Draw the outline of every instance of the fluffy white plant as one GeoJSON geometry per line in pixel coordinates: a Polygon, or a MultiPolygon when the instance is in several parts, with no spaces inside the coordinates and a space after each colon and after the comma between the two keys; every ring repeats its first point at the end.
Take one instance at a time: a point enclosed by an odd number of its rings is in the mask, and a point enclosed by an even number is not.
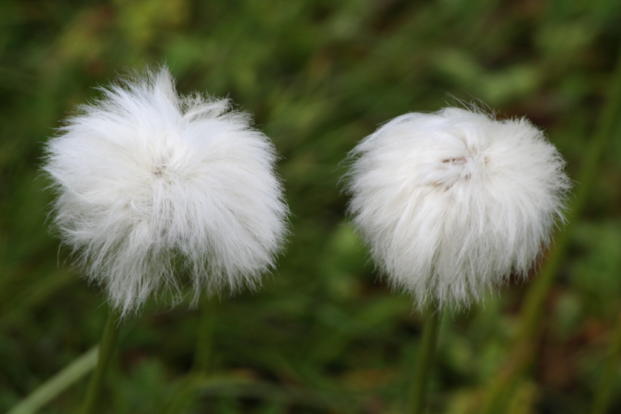
{"type": "Polygon", "coordinates": [[[488,291],[505,281],[512,274],[525,277],[541,250],[550,240],[550,234],[556,220],[562,218],[562,208],[569,181],[564,172],[564,161],[554,146],[547,141],[543,133],[525,119],[497,120],[482,112],[449,107],[434,113],[410,113],[395,118],[364,139],[352,152],[352,164],[347,186],[351,195],[350,212],[356,225],[369,246],[374,259],[393,286],[409,290],[418,306],[434,303],[438,307],[462,307],[477,301],[488,291]]]}
{"type": "Polygon", "coordinates": [[[151,294],[169,288],[174,294],[179,292],[179,279],[175,273],[180,268],[190,276],[196,298],[201,291],[212,294],[245,286],[254,287],[260,280],[260,274],[272,266],[275,254],[283,241],[287,208],[282,197],[282,188],[274,172],[275,150],[265,135],[249,126],[249,115],[232,111],[228,101],[207,99],[199,95],[179,97],[169,72],[165,68],[140,78],[126,80],[103,90],[104,96],[97,102],[82,107],[78,115],[70,118],[57,136],[48,143],[45,170],[52,178],[58,194],[53,215],[64,242],[74,250],[89,279],[105,286],[112,305],[125,313],[137,309],[151,294]]]}

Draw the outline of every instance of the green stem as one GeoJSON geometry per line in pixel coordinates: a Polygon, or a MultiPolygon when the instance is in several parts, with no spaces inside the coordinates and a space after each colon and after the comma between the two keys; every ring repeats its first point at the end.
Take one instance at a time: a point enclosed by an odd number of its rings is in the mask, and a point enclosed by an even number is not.
{"type": "Polygon", "coordinates": [[[116,313],[112,309],[108,309],[108,314],[106,323],[100,343],[99,355],[96,369],[91,378],[83,405],[82,414],[92,414],[97,406],[104,385],[107,372],[111,364],[112,359],[118,343],[119,323],[116,313]]]}
{"type": "Polygon", "coordinates": [[[525,373],[532,359],[533,347],[542,325],[545,300],[552,285],[555,276],[565,256],[569,242],[569,236],[586,203],[596,177],[599,165],[609,139],[616,133],[617,121],[621,116],[621,53],[619,53],[617,65],[613,76],[606,106],[603,111],[593,138],[589,144],[589,149],[579,174],[575,194],[571,202],[567,215],[567,226],[557,234],[556,243],[551,247],[546,260],[541,269],[527,293],[521,313],[518,331],[514,346],[505,364],[488,388],[483,405],[483,413],[492,414],[505,412],[506,403],[510,397],[518,378],[525,373]]]}
{"type": "Polygon", "coordinates": [[[617,323],[617,327],[615,332],[607,354],[606,363],[603,374],[597,388],[590,414],[604,414],[608,412],[611,401],[612,392],[615,384],[616,376],[619,370],[619,364],[621,360],[621,320],[617,323]]]}
{"type": "Polygon", "coordinates": [[[424,413],[426,404],[426,398],[435,356],[440,320],[440,315],[438,310],[429,307],[425,315],[422,337],[417,356],[417,360],[411,388],[410,401],[411,412],[414,414],[420,414],[424,413]]]}
{"type": "Polygon", "coordinates": [[[7,414],[34,414],[42,407],[76,382],[94,368],[97,362],[98,348],[94,347],[77,358],[55,375],[43,383],[34,391],[11,409],[7,414]]]}
{"type": "Polygon", "coordinates": [[[189,407],[193,404],[199,381],[207,377],[212,372],[214,359],[213,344],[213,333],[215,321],[216,299],[206,297],[201,299],[199,306],[200,312],[197,330],[197,338],[194,356],[194,364],[190,373],[182,380],[172,398],[165,412],[169,414],[178,414],[187,411],[189,407]]]}
{"type": "Polygon", "coordinates": [[[209,373],[212,367],[213,361],[213,332],[215,319],[214,315],[215,309],[215,299],[204,297],[200,303],[200,318],[198,326],[197,339],[194,364],[193,368],[194,374],[200,374],[205,375],[209,373]]]}

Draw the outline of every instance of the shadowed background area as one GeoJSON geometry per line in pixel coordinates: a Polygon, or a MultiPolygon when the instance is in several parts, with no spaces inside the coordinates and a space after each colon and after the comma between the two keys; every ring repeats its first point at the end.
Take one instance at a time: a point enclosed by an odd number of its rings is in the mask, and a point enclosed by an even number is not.
{"type": "MultiPolygon", "coordinates": [[[[77,106],[100,95],[94,87],[105,85],[119,75],[166,63],[177,80],[180,93],[199,91],[232,98],[237,107],[255,115],[255,125],[273,139],[281,158],[278,166],[292,212],[290,239],[276,269],[259,291],[222,299],[213,308],[214,376],[186,412],[245,413],[400,413],[420,334],[420,321],[407,296],[389,291],[371,265],[366,250],[345,217],[346,198],[339,181],[347,152],[382,122],[408,111],[432,111],[471,100],[494,109],[500,117],[526,116],[545,131],[567,160],[567,172],[574,180],[589,147],[611,83],[621,34],[621,3],[615,0],[577,1],[360,1],[197,1],[29,2],[6,0],[0,3],[0,302],[0,409],[3,413],[98,342],[105,315],[100,289],[86,284],[47,224],[52,195],[40,170],[43,143],[77,106]]],[[[569,248],[545,302],[544,328],[535,345],[535,360],[529,375],[519,381],[509,413],[585,413],[590,406],[614,331],[621,322],[621,140],[617,133],[609,139],[584,212],[570,233],[569,248]]],[[[103,413],[158,413],[171,399],[192,363],[199,314],[185,302],[173,309],[154,302],[123,327],[121,349],[111,375],[103,413]]],[[[482,390],[505,361],[517,323],[517,317],[528,283],[508,287],[482,305],[444,319],[430,397],[430,413],[478,413],[482,390]]],[[[84,377],[60,393],[42,411],[48,413],[76,412],[88,383],[84,377]]],[[[613,377],[613,412],[621,409],[621,369],[613,377]]]]}

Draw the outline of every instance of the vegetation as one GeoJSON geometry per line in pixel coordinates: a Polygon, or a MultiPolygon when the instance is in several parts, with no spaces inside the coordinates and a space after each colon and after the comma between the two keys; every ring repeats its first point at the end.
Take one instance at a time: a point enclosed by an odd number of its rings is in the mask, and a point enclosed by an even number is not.
{"type": "MultiPolygon", "coordinates": [[[[282,158],[279,167],[292,213],[290,240],[276,270],[259,290],[212,302],[211,336],[210,377],[190,377],[201,318],[186,302],[172,308],[163,300],[153,303],[121,327],[119,355],[110,370],[101,413],[159,413],[174,403],[178,413],[400,413],[408,398],[422,326],[408,296],[390,291],[370,264],[367,251],[347,220],[340,178],[347,151],[382,122],[407,111],[428,111],[472,101],[495,109],[500,117],[526,116],[543,129],[567,159],[570,178],[584,177],[585,160],[594,166],[583,208],[566,235],[566,250],[543,297],[538,329],[531,331],[532,360],[515,381],[506,413],[586,413],[591,409],[598,389],[605,389],[612,404],[609,412],[621,412],[621,370],[619,364],[621,317],[621,150],[620,113],[611,113],[602,158],[589,158],[606,103],[611,101],[621,34],[621,4],[616,0],[523,2],[485,0],[422,2],[396,1],[193,1],[29,2],[6,0],[0,3],[3,28],[0,32],[0,376],[0,412],[8,411],[42,385],[49,398],[37,394],[31,402],[45,400],[45,413],[79,412],[87,387],[86,372],[93,367],[93,351],[105,323],[106,311],[99,289],[84,282],[47,224],[51,195],[40,169],[43,143],[78,105],[99,95],[94,86],[103,85],[125,72],[166,63],[178,80],[181,93],[199,90],[218,96],[229,95],[240,108],[254,114],[256,126],[272,138],[282,158]],[[52,378],[65,369],[71,380],[52,378]]],[[[464,414],[481,412],[490,385],[505,365],[521,326],[520,314],[533,282],[513,284],[480,306],[446,317],[441,328],[428,401],[430,413],[464,414]]]]}

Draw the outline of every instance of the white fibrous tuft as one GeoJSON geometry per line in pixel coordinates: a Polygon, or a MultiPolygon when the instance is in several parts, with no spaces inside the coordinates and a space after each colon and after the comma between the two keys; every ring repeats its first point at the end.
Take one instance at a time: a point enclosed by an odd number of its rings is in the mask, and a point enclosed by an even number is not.
{"type": "Polygon", "coordinates": [[[547,141],[542,132],[525,119],[497,120],[485,113],[455,108],[446,108],[435,113],[410,113],[395,118],[364,139],[351,153],[352,163],[347,185],[352,197],[349,208],[355,224],[368,244],[373,258],[393,286],[408,291],[418,306],[463,307],[480,300],[484,294],[503,283],[512,275],[525,277],[542,250],[549,242],[555,222],[561,219],[565,195],[571,185],[564,172],[564,161],[554,146],[547,141]]]}
{"type": "Polygon", "coordinates": [[[180,291],[179,274],[189,275],[196,299],[201,291],[210,294],[235,290],[243,286],[256,287],[262,273],[274,265],[274,257],[282,243],[286,230],[287,207],[283,200],[281,185],[274,172],[275,149],[265,135],[249,126],[247,114],[231,111],[228,100],[211,100],[198,95],[178,97],[169,71],[162,69],[141,79],[127,80],[103,90],[104,97],[96,103],[82,107],[79,115],[69,119],[58,135],[48,143],[45,170],[51,177],[58,194],[53,216],[65,244],[71,247],[86,271],[87,277],[105,287],[112,305],[126,313],[137,309],[152,293],[170,291],[177,295],[180,291]]]}

